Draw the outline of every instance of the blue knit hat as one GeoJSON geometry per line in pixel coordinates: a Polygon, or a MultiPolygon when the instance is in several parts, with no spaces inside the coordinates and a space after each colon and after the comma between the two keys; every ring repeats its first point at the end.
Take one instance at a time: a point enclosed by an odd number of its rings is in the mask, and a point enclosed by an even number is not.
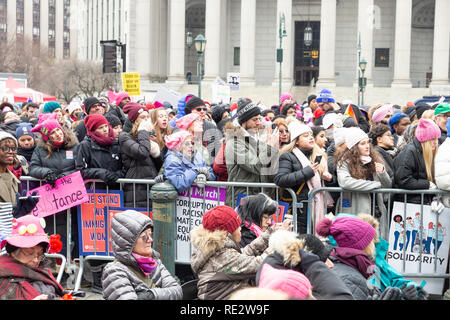
{"type": "Polygon", "coordinates": [[[31,131],[33,127],[31,123],[21,123],[17,126],[16,133],[16,138],[18,139],[23,136],[28,135],[32,137],[34,137],[34,135],[31,131]]]}
{"type": "Polygon", "coordinates": [[[335,101],[335,100],[331,92],[332,91],[326,90],[328,89],[323,89],[319,94],[317,98],[316,97],[316,102],[319,103],[334,103],[335,101]]]}
{"type": "Polygon", "coordinates": [[[391,128],[391,133],[392,133],[396,130],[394,130],[393,126],[399,122],[402,118],[406,117],[410,118],[409,117],[407,114],[403,113],[396,113],[389,119],[388,124],[391,128]]]}
{"type": "Polygon", "coordinates": [[[450,137],[450,118],[448,118],[447,121],[447,126],[446,124],[447,132],[447,137],[450,137]]]}
{"type": "Polygon", "coordinates": [[[59,108],[62,110],[62,109],[61,105],[57,102],[53,101],[50,101],[46,103],[45,104],[43,109],[43,113],[53,113],[53,111],[59,108]]]}

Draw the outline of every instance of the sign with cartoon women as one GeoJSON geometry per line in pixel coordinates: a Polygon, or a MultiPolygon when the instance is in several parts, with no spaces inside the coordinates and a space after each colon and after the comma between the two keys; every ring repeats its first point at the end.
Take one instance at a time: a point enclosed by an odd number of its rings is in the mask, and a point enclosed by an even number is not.
{"type": "MultiPolygon", "coordinates": [[[[438,215],[431,210],[431,206],[427,205],[413,204],[407,203],[405,208],[405,203],[395,202],[393,208],[391,218],[389,236],[389,248],[387,256],[387,260],[390,265],[403,274],[445,274],[447,269],[449,246],[449,236],[447,232],[450,227],[450,208],[446,208],[443,212],[438,215]]],[[[442,294],[444,282],[443,278],[424,278],[410,277],[419,285],[423,279],[427,283],[425,290],[432,294],[442,294]]]]}

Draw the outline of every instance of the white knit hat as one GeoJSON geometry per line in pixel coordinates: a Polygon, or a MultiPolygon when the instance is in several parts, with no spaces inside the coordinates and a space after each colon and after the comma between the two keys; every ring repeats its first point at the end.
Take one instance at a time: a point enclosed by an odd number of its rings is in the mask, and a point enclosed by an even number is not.
{"type": "Polygon", "coordinates": [[[348,131],[348,128],[334,128],[333,133],[334,138],[335,146],[339,146],[346,142],[346,135],[348,131]]]}
{"type": "Polygon", "coordinates": [[[347,128],[348,131],[345,134],[345,141],[348,149],[350,149],[361,141],[366,138],[368,138],[368,135],[362,130],[358,127],[353,127],[351,128],[347,128]]]}
{"type": "Polygon", "coordinates": [[[288,126],[288,130],[290,133],[291,138],[291,142],[301,135],[308,132],[312,132],[312,129],[308,126],[304,124],[297,120],[296,121],[292,121],[288,126]]]}
{"type": "Polygon", "coordinates": [[[9,133],[4,131],[0,131],[0,142],[6,139],[11,139],[16,143],[14,144],[18,145],[17,139],[12,135],[9,133]]]}
{"type": "Polygon", "coordinates": [[[322,125],[325,130],[329,128],[332,124],[333,126],[335,122],[338,118],[338,114],[336,113],[327,113],[324,117],[322,123],[324,124],[322,125]]]}

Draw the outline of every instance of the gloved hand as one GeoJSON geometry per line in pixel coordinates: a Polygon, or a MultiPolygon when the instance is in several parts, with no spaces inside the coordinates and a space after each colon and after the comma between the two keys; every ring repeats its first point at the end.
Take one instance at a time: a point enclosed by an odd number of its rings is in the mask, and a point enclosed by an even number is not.
{"type": "Polygon", "coordinates": [[[44,181],[48,184],[52,186],[53,189],[55,186],[56,180],[58,180],[58,175],[56,173],[52,172],[50,172],[44,177],[44,181]]]}
{"type": "Polygon", "coordinates": [[[402,295],[402,297],[406,300],[427,300],[428,298],[428,293],[422,288],[424,287],[417,287],[413,285],[409,285],[405,284],[400,288],[402,295]]]}
{"type": "Polygon", "coordinates": [[[162,183],[166,180],[164,176],[164,174],[161,174],[157,176],[153,179],[157,182],[155,183],[162,183]]]}
{"type": "Polygon", "coordinates": [[[402,295],[402,291],[399,288],[395,287],[387,287],[382,293],[379,300],[401,300],[402,295]]]}
{"type": "Polygon", "coordinates": [[[120,177],[119,176],[116,172],[108,171],[107,171],[105,175],[105,180],[104,178],[105,183],[109,186],[113,186],[120,177]]]}
{"type": "Polygon", "coordinates": [[[205,175],[203,174],[198,174],[196,180],[195,178],[194,182],[197,186],[201,188],[205,188],[207,180],[205,175]]]}
{"type": "Polygon", "coordinates": [[[150,120],[148,119],[143,119],[139,125],[138,130],[139,131],[143,130],[146,131],[151,132],[153,130],[153,126],[150,120]]]}
{"type": "Polygon", "coordinates": [[[196,169],[196,170],[199,174],[203,174],[205,175],[207,180],[210,180],[211,177],[210,172],[208,167],[199,167],[194,169],[196,169]]]}
{"type": "Polygon", "coordinates": [[[38,197],[37,199],[32,197],[37,195],[37,192],[34,192],[29,196],[25,199],[21,200],[20,197],[25,197],[26,195],[26,191],[23,191],[22,194],[17,193],[16,196],[16,206],[13,207],[13,217],[17,219],[23,216],[25,216],[32,212],[39,201],[38,197]]]}
{"type": "Polygon", "coordinates": [[[302,273],[306,273],[308,271],[309,267],[311,267],[314,262],[320,261],[319,257],[315,254],[300,249],[299,251],[300,253],[301,261],[299,265],[300,270],[302,273]]]}
{"type": "Polygon", "coordinates": [[[445,207],[442,202],[441,202],[437,200],[433,200],[431,204],[431,210],[439,214],[445,209],[445,207]]]}

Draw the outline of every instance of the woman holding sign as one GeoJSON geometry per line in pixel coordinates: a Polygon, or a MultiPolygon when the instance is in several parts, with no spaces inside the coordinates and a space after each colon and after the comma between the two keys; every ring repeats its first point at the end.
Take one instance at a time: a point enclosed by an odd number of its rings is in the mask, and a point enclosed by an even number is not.
{"type": "MultiPolygon", "coordinates": [[[[78,153],[79,144],[77,138],[74,133],[63,128],[57,120],[57,114],[49,115],[40,115],[39,124],[30,131],[41,135],[36,140],[37,146],[33,153],[30,165],[30,169],[29,176],[43,181],[53,187],[57,180],[62,178],[75,172],[75,160],[78,153]]],[[[63,255],[66,251],[66,243],[65,239],[67,226],[65,214],[61,215],[57,214],[54,218],[56,221],[56,230],[49,230],[49,232],[60,234],[63,240],[63,255]]],[[[72,237],[75,245],[74,252],[78,253],[78,227],[76,209],[71,210],[72,218],[72,237]]],[[[44,218],[51,229],[54,226],[53,217],[44,218]]]]}

